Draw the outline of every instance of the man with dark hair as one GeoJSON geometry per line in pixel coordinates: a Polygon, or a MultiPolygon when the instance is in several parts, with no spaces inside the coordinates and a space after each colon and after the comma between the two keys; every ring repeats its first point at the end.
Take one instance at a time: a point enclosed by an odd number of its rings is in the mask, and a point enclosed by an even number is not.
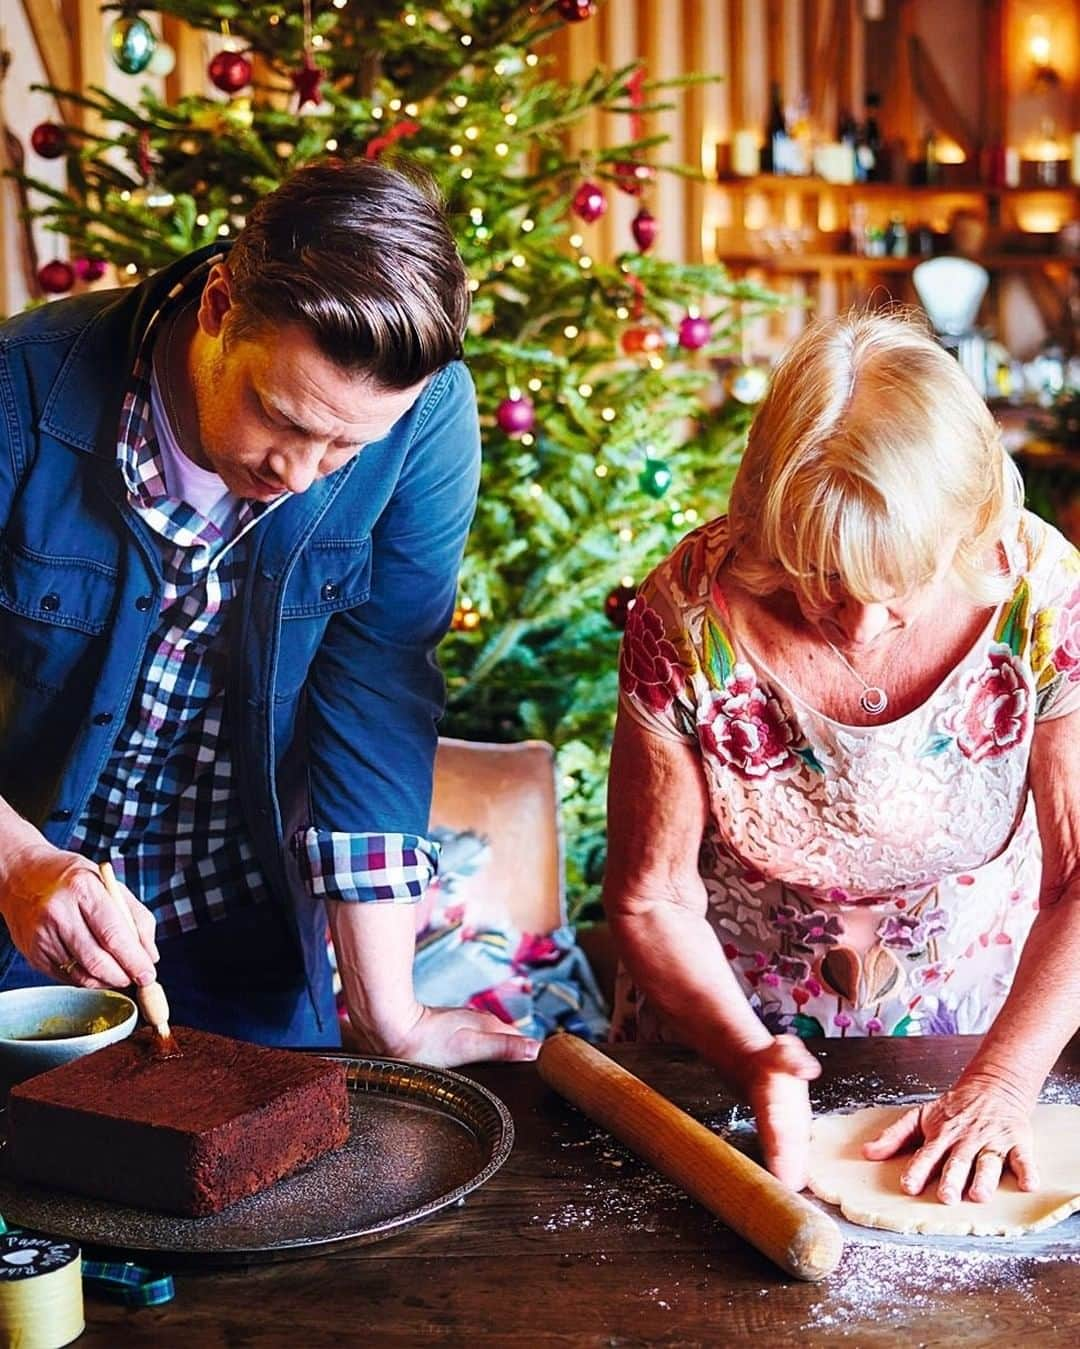
{"type": "Polygon", "coordinates": [[[256,206],[234,245],[203,249],[128,291],[103,291],[57,302],[0,324],[0,915],[0,987],[60,980],[83,986],[146,984],[158,971],[176,1021],[271,1044],[333,1045],[339,1041],[325,937],[328,913],[350,1015],[360,1035],[375,1051],[435,1063],[534,1056],[537,1047],[485,1012],[421,1007],[412,993],[413,908],[437,867],[437,847],[425,837],[442,683],[432,652],[447,628],[478,483],[479,437],[473,388],[460,356],[468,306],[467,279],[435,194],[423,180],[366,161],[306,167],[256,206]],[[95,865],[109,859],[123,884],[139,939],[114,910],[95,865]]]}

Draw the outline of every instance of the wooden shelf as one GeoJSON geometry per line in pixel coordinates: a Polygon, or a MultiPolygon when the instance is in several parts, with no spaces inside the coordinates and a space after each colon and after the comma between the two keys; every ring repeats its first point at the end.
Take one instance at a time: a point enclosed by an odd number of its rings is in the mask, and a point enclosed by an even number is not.
{"type": "Polygon", "coordinates": [[[826,192],[848,197],[881,196],[934,198],[949,197],[976,197],[980,199],[1011,199],[1050,195],[1080,195],[1080,187],[1066,182],[1055,186],[1039,185],[1016,187],[991,187],[979,184],[957,185],[934,185],[879,182],[851,183],[831,183],[823,179],[812,177],[761,174],[750,177],[729,177],[716,180],[709,185],[721,190],[752,191],[784,191],[805,195],[816,195],[826,192]]]}
{"type": "MultiPolygon", "coordinates": [[[[869,271],[905,273],[911,271],[922,262],[931,260],[923,257],[869,257],[850,254],[810,253],[740,253],[717,251],[717,261],[726,266],[753,267],[785,273],[816,272],[846,272],[869,271]]],[[[1037,254],[1017,253],[1001,253],[975,256],[969,259],[992,271],[1033,269],[1040,270],[1056,264],[1073,269],[1080,268],[1080,256],[1046,252],[1037,254]]]]}

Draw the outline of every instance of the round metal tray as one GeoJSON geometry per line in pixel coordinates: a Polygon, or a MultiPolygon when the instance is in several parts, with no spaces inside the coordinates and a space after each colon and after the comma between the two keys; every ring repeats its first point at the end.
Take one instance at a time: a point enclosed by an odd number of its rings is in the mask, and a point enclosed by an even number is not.
{"type": "Polygon", "coordinates": [[[293,1176],[205,1218],[183,1218],[126,1207],[18,1182],[0,1174],[0,1211],[8,1223],[47,1232],[90,1246],[135,1253],[156,1263],[240,1264],[318,1256],[333,1247],[381,1240],[459,1201],[490,1178],[510,1155],[515,1131],[506,1106],[486,1088],[456,1073],[390,1060],[328,1055],[346,1062],[352,1122],[348,1143],[293,1176]]]}

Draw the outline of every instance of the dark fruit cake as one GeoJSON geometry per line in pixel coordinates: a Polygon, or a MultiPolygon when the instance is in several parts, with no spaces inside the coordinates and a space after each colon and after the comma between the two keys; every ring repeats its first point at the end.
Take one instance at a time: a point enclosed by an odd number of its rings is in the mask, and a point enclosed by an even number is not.
{"type": "Polygon", "coordinates": [[[187,1216],[204,1216],[264,1189],[346,1141],[349,1131],[349,1106],[344,1065],[329,1060],[260,1046],[184,1027],[172,1029],[182,1055],[162,1058],[149,1029],[13,1087],[9,1103],[9,1143],[13,1171],[27,1180],[129,1205],[187,1216]]]}

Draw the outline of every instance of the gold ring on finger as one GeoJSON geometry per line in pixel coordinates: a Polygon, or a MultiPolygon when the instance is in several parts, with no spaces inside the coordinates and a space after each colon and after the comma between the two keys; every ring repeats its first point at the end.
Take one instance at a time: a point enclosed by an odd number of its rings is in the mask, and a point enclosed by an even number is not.
{"type": "Polygon", "coordinates": [[[66,978],[70,977],[73,971],[79,964],[78,959],[72,958],[65,963],[57,966],[59,972],[66,978]]]}

